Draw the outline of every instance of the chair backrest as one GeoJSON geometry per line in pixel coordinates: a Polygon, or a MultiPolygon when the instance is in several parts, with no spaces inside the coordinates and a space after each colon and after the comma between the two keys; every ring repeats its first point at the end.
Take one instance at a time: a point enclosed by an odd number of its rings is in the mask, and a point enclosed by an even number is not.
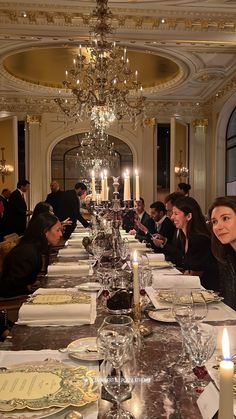
{"type": "Polygon", "coordinates": [[[13,233],[8,235],[7,235],[3,237],[4,241],[17,241],[19,237],[17,233],[13,233]]]}

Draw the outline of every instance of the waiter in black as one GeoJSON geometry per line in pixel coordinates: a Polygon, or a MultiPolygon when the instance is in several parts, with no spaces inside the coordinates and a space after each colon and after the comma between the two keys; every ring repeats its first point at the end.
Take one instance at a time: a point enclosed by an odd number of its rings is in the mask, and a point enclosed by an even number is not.
{"type": "Polygon", "coordinates": [[[59,219],[62,220],[69,218],[72,222],[72,224],[67,226],[66,227],[63,235],[66,240],[70,237],[76,226],[78,219],[83,226],[87,228],[90,224],[85,220],[80,212],[80,199],[86,198],[87,190],[87,186],[81,182],[77,182],[73,190],[68,190],[64,192],[61,204],[61,206],[58,210],[59,219]]]}

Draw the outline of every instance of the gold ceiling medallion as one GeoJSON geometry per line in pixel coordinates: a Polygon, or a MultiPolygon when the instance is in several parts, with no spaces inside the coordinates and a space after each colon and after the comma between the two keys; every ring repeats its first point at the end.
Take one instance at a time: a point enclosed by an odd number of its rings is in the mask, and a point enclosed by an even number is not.
{"type": "Polygon", "coordinates": [[[75,118],[79,120],[90,119],[92,126],[104,132],[115,120],[120,120],[125,117],[129,118],[131,122],[137,123],[138,119],[143,118],[145,98],[143,96],[142,87],[138,79],[138,71],[132,72],[126,48],[122,49],[117,47],[115,42],[112,43],[107,40],[108,35],[114,32],[110,22],[112,14],[108,6],[108,0],[97,0],[96,7],[91,16],[91,21],[95,23],[90,27],[90,32],[93,39],[89,44],[85,46],[80,45],[78,54],[76,54],[73,60],[73,67],[65,71],[66,79],[62,82],[66,90],[66,97],[58,97],[55,101],[63,112],[70,118],[75,118]],[[75,98],[77,103],[72,107],[70,113],[68,107],[68,99],[75,98]]]}

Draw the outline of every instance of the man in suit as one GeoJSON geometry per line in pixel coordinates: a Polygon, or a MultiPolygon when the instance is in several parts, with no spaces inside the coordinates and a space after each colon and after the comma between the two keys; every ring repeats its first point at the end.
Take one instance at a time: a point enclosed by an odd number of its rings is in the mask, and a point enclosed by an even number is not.
{"type": "Polygon", "coordinates": [[[0,196],[0,204],[1,208],[0,213],[0,241],[2,241],[6,233],[5,232],[5,228],[6,218],[8,210],[9,204],[9,198],[11,194],[11,192],[9,189],[5,188],[4,188],[0,196]]]}
{"type": "Polygon", "coordinates": [[[7,234],[16,233],[20,236],[24,234],[26,227],[27,215],[31,215],[31,211],[27,211],[27,206],[25,198],[25,195],[29,188],[30,182],[27,180],[22,180],[17,183],[17,189],[11,193],[9,200],[9,207],[6,216],[6,230],[7,234]]]}
{"type": "Polygon", "coordinates": [[[53,208],[54,215],[55,214],[58,218],[59,212],[59,210],[61,202],[62,201],[64,192],[60,190],[60,188],[59,184],[56,180],[52,180],[51,185],[50,183],[51,193],[48,194],[45,202],[49,203],[53,208]]]}
{"type": "Polygon", "coordinates": [[[146,233],[139,228],[139,223],[146,227],[150,234],[154,234],[156,230],[155,223],[155,222],[145,210],[145,206],[144,199],[140,197],[140,200],[134,202],[134,207],[136,214],[135,219],[135,223],[134,227],[136,227],[136,230],[135,228],[129,231],[130,234],[135,234],[136,239],[137,239],[142,242],[142,241],[146,240],[146,233]]]}
{"type": "Polygon", "coordinates": [[[166,208],[163,202],[159,201],[157,201],[150,205],[150,217],[154,220],[156,228],[155,234],[154,237],[148,229],[140,223],[140,224],[139,228],[144,232],[146,236],[145,240],[149,243],[155,248],[156,247],[153,243],[153,238],[158,236],[165,237],[168,242],[172,242],[173,237],[176,229],[175,226],[171,220],[167,217],[166,212],[166,208]]]}
{"type": "Polygon", "coordinates": [[[72,224],[66,226],[65,231],[63,235],[66,240],[70,237],[76,226],[77,220],[79,220],[84,227],[88,227],[90,224],[83,217],[80,212],[80,199],[85,198],[87,192],[87,188],[85,184],[81,182],[77,182],[73,190],[68,190],[64,192],[60,206],[58,210],[59,218],[61,221],[70,218],[72,224]]]}

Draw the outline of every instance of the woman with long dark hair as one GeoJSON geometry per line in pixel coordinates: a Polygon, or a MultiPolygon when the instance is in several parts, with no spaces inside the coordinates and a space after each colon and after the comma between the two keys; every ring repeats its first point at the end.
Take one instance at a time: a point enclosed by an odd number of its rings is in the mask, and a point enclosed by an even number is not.
{"type": "Polygon", "coordinates": [[[226,196],[222,197],[217,197],[209,209],[209,217],[211,221],[212,229],[213,233],[212,238],[212,251],[219,263],[219,269],[220,287],[225,303],[234,309],[236,309],[236,197],[232,196],[226,196]]]}
{"type": "Polygon", "coordinates": [[[62,235],[61,224],[55,215],[48,213],[44,213],[37,216],[28,227],[24,235],[17,246],[16,246],[8,253],[3,262],[3,267],[0,279],[0,296],[8,298],[20,295],[24,295],[33,292],[37,284],[37,276],[41,270],[42,266],[42,255],[47,253],[49,245],[56,245],[61,237],[62,235]]]}
{"type": "Polygon", "coordinates": [[[205,288],[210,289],[218,290],[219,286],[218,279],[218,269],[217,262],[212,253],[211,248],[211,235],[200,207],[196,200],[190,197],[184,197],[176,200],[173,207],[173,213],[171,218],[179,232],[178,246],[175,252],[171,257],[171,260],[185,273],[199,275],[202,284],[205,288]]]}

